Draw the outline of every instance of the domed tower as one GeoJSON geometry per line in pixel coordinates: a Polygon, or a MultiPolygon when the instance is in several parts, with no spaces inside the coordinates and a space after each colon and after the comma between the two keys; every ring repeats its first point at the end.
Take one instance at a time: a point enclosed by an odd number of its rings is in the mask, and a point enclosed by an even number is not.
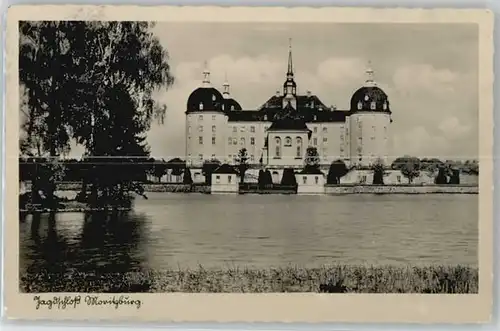
{"type": "Polygon", "coordinates": [[[201,167],[204,160],[217,159],[221,162],[226,155],[225,150],[226,131],[228,118],[224,112],[224,108],[225,100],[222,94],[210,84],[210,73],[205,62],[205,68],[203,72],[203,80],[202,85],[193,91],[188,98],[186,114],[186,161],[189,166],[196,167],[201,167]]]}
{"type": "Polygon", "coordinates": [[[366,71],[367,78],[364,85],[355,92],[352,97],[350,103],[349,129],[350,133],[350,159],[352,165],[369,166],[374,163],[377,159],[381,159],[387,165],[390,150],[389,133],[389,126],[392,122],[391,113],[388,97],[384,91],[378,86],[374,79],[374,73],[370,64],[366,71]]]}

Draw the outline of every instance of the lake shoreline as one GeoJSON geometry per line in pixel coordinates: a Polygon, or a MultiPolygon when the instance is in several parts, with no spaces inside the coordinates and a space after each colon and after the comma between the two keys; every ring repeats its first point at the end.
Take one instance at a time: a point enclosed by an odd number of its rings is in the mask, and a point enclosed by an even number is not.
{"type": "MultiPolygon", "coordinates": [[[[452,185],[413,185],[409,184],[389,185],[370,185],[348,184],[342,184],[338,185],[325,185],[321,192],[311,193],[293,193],[299,195],[307,195],[311,194],[318,195],[337,195],[360,194],[471,194],[475,195],[479,194],[479,186],[466,184],[452,185]]],[[[210,185],[202,184],[158,183],[144,183],[144,188],[145,192],[154,192],[175,193],[190,194],[192,193],[211,194],[211,189],[210,185]]],[[[57,191],[73,191],[78,192],[81,188],[81,183],[71,182],[63,182],[57,184],[57,191]]],[[[232,194],[291,194],[278,191],[252,192],[237,192],[238,191],[220,192],[217,193],[232,194]]],[[[32,188],[28,182],[25,187],[28,191],[32,188]]]]}
{"type": "Polygon", "coordinates": [[[20,291],[26,293],[69,292],[74,293],[162,293],[173,292],[196,293],[283,293],[291,292],[306,293],[478,293],[478,267],[460,266],[366,266],[334,265],[315,268],[307,268],[294,266],[273,268],[257,268],[235,267],[206,269],[201,266],[196,269],[186,269],[154,270],[120,273],[100,273],[58,272],[47,270],[32,272],[20,273],[20,291]]]}

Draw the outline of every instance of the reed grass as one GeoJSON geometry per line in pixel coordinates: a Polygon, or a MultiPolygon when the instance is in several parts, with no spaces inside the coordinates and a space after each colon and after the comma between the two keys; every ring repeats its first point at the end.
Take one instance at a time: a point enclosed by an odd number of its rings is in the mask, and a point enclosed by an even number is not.
{"type": "Polygon", "coordinates": [[[234,267],[215,269],[206,269],[201,266],[196,269],[176,269],[157,271],[146,271],[122,273],[52,273],[48,271],[21,274],[20,279],[22,292],[38,293],[43,292],[70,292],[137,293],[185,292],[196,293],[269,293],[302,292],[353,293],[478,293],[478,269],[466,266],[437,266],[415,267],[377,266],[343,266],[339,265],[316,268],[284,267],[279,268],[257,269],[234,267]]]}

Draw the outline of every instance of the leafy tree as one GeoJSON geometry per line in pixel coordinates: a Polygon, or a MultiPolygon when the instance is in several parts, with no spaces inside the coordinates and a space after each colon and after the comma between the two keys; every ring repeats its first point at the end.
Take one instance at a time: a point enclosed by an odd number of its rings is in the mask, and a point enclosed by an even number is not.
{"type": "Polygon", "coordinates": [[[212,160],[205,160],[202,166],[202,174],[203,174],[205,178],[205,182],[207,185],[211,185],[211,180],[212,174],[221,164],[220,160],[214,159],[210,159],[212,160]]]}
{"type": "Polygon", "coordinates": [[[435,180],[435,184],[440,185],[441,185],[447,184],[447,170],[445,166],[443,165],[438,168],[438,172],[436,177],[435,180]]]}
{"type": "Polygon", "coordinates": [[[306,150],[306,154],[304,162],[305,164],[305,168],[308,169],[319,169],[320,160],[319,155],[319,154],[316,147],[309,146],[306,150]]]}
{"type": "Polygon", "coordinates": [[[148,162],[151,162],[151,166],[149,169],[149,173],[156,177],[158,182],[159,183],[164,175],[166,175],[167,171],[169,168],[169,166],[165,160],[155,160],[154,158],[150,158],[148,162]]]}
{"type": "Polygon", "coordinates": [[[184,172],[183,181],[184,184],[193,184],[193,182],[190,169],[189,168],[185,168],[184,172]]]}
{"type": "Polygon", "coordinates": [[[349,170],[346,165],[341,159],[334,161],[331,163],[327,177],[327,184],[339,184],[340,182],[340,178],[341,178],[346,175],[349,171],[349,170]]]}
{"type": "Polygon", "coordinates": [[[176,176],[180,176],[184,171],[184,170],[186,167],[186,162],[182,160],[179,158],[173,158],[167,162],[168,164],[169,169],[173,170],[172,171],[172,175],[176,176]]]}
{"type": "Polygon", "coordinates": [[[259,170],[258,182],[258,186],[260,190],[266,189],[267,188],[273,184],[272,179],[272,175],[270,171],[268,169],[264,170],[260,169],[262,170],[259,170]]]}
{"type": "Polygon", "coordinates": [[[458,169],[451,169],[451,175],[448,183],[454,185],[459,185],[460,183],[460,170],[458,169]]]}
{"type": "Polygon", "coordinates": [[[392,168],[396,170],[400,170],[403,176],[405,176],[410,184],[412,183],[414,179],[420,175],[420,160],[415,157],[405,156],[396,159],[392,164],[392,168]]]}
{"type": "Polygon", "coordinates": [[[426,159],[428,158],[423,158],[420,162],[420,170],[429,172],[430,174],[434,174],[435,172],[439,170],[440,167],[444,166],[444,162],[436,158],[426,159]]]}
{"type": "Polygon", "coordinates": [[[50,161],[42,166],[40,162],[34,162],[38,165],[31,172],[32,191],[34,195],[41,191],[47,197],[46,201],[50,204],[54,203],[55,182],[41,177],[43,176],[55,179],[51,174],[57,172],[59,167],[57,163],[58,155],[69,149],[70,134],[66,124],[71,112],[66,112],[64,91],[68,87],[69,80],[66,74],[66,65],[71,59],[71,55],[67,51],[68,47],[62,36],[67,30],[66,26],[57,22],[28,22],[24,21],[19,24],[20,37],[19,42],[19,75],[21,91],[24,97],[21,101],[21,110],[22,124],[21,129],[25,132],[20,142],[23,154],[50,161]]]}
{"type": "Polygon", "coordinates": [[[247,170],[249,169],[247,149],[243,148],[239,150],[238,155],[236,160],[238,165],[239,174],[241,183],[244,183],[244,177],[247,170]]]}
{"type": "Polygon", "coordinates": [[[383,161],[381,159],[377,159],[372,166],[373,172],[373,184],[376,185],[384,185],[384,181],[385,169],[383,161]]]}
{"type": "Polygon", "coordinates": [[[297,186],[297,183],[294,169],[292,168],[285,168],[283,172],[283,175],[281,181],[281,185],[288,186],[297,186]]]}
{"type": "MultiPolygon", "coordinates": [[[[149,154],[144,135],[155,117],[162,123],[166,108],[153,100],[152,93],[159,88],[167,88],[174,82],[168,63],[168,54],[150,31],[151,23],[144,22],[70,21],[21,22],[20,27],[20,81],[27,94],[25,121],[24,127],[28,137],[36,137],[35,141],[27,137],[22,144],[55,160],[68,149],[70,139],[74,138],[87,149],[86,157],[92,157],[86,177],[90,179],[94,200],[113,202],[106,197],[117,194],[127,195],[130,190],[141,194],[142,188],[133,181],[136,175],[128,174],[118,175],[119,169],[132,169],[123,163],[132,164],[142,171],[146,170],[135,166],[134,158],[142,159],[149,154]]],[[[48,195],[52,197],[55,187],[54,182],[49,181],[48,195]]]]}

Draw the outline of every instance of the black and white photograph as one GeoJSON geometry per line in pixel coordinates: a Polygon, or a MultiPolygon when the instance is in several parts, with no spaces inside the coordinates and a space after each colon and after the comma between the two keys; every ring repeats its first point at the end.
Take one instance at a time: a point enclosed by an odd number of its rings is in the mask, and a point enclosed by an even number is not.
{"type": "Polygon", "coordinates": [[[19,20],[18,25],[18,160],[14,160],[18,176],[18,234],[18,265],[18,291],[25,294],[62,293],[313,293],[324,295],[357,294],[479,294],[480,207],[479,170],[491,155],[480,154],[480,128],[480,30],[478,24],[464,23],[275,22],[125,20],[19,20]]]}

